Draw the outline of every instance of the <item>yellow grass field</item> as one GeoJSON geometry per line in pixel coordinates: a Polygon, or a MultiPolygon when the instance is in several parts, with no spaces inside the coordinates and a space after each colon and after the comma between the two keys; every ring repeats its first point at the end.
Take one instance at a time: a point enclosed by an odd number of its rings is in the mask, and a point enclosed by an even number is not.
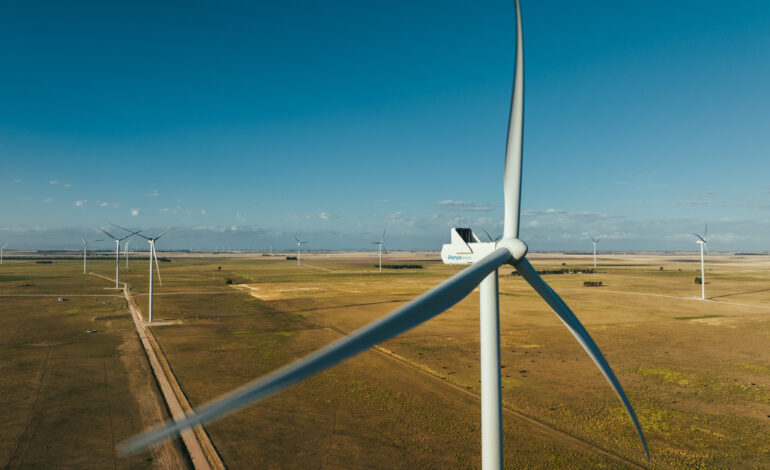
{"type": "MultiPolygon", "coordinates": [[[[699,301],[700,287],[693,282],[701,269],[695,254],[635,254],[601,255],[596,273],[582,273],[592,265],[590,256],[534,253],[529,257],[537,269],[569,269],[573,274],[546,274],[545,278],[582,320],[611,364],[638,413],[653,456],[647,463],[628,417],[604,378],[546,304],[508,267],[500,270],[505,462],[508,468],[683,468],[770,468],[770,269],[770,257],[710,254],[706,276],[707,301],[699,301]],[[602,287],[584,287],[584,281],[602,281],[602,287]]],[[[476,291],[452,309],[413,330],[263,402],[205,427],[228,468],[478,468],[480,464],[478,295],[476,291]]],[[[442,265],[434,253],[399,253],[387,257],[386,263],[423,265],[423,269],[375,270],[376,254],[303,254],[303,266],[279,257],[169,255],[170,262],[160,262],[163,286],[155,288],[155,319],[174,321],[151,328],[190,404],[197,406],[337,339],[398,307],[461,269],[442,265]]],[[[56,261],[49,265],[10,260],[0,273],[1,321],[25,334],[26,318],[13,315],[19,308],[36,309],[29,299],[10,294],[40,292],[103,293],[109,282],[79,273],[77,261],[56,261]],[[28,276],[46,276],[25,287],[28,276]]],[[[18,456],[13,446],[23,431],[35,447],[45,445],[22,426],[44,405],[2,408],[8,420],[21,424],[0,432],[0,461],[15,469],[18,456]]],[[[147,311],[147,260],[136,259],[121,274],[141,310],[147,311]]],[[[85,304],[76,313],[49,312],[61,322],[99,323],[104,305],[85,304]]],[[[27,375],[27,389],[40,382],[31,369],[5,367],[7,377],[27,375]]],[[[110,308],[113,324],[128,323],[128,312],[115,299],[110,308]]],[[[91,272],[114,276],[114,265],[107,260],[90,263],[91,272]]],[[[4,340],[1,347],[12,356],[31,342],[4,340]]],[[[121,439],[143,427],[138,416],[118,434],[121,439]]],[[[133,394],[125,399],[126,415],[144,398],[133,394]]],[[[42,421],[38,429],[51,445],[61,445],[45,427],[42,421]]],[[[117,352],[134,361],[146,360],[136,348],[132,354],[117,352]]],[[[108,457],[109,439],[96,447],[108,457]]],[[[93,401],[94,414],[102,418],[105,412],[93,401]]],[[[35,342],[51,341],[38,332],[35,342]]]]}

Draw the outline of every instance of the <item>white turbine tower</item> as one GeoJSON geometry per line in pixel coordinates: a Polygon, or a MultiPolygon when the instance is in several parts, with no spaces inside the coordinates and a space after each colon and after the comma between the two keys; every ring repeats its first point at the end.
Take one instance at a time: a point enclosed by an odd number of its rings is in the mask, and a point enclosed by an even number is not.
{"type": "Polygon", "coordinates": [[[83,275],[87,274],[87,244],[90,243],[95,242],[102,241],[102,239],[92,240],[86,240],[82,238],[81,239],[83,243],[83,275]]]}
{"type": "Polygon", "coordinates": [[[3,264],[3,258],[4,250],[8,245],[7,243],[0,246],[0,264],[3,264]]]}
{"type": "MultiPolygon", "coordinates": [[[[149,287],[148,316],[148,320],[151,324],[153,320],[153,258],[158,275],[159,284],[162,288],[162,281],[160,276],[159,267],[155,246],[155,242],[167,233],[173,227],[170,227],[164,231],[159,235],[155,237],[148,237],[136,232],[137,235],[147,240],[149,244],[150,251],[149,256],[149,287]]],[[[128,229],[115,225],[117,227],[128,231],[128,229]]]]}
{"type": "Polygon", "coordinates": [[[385,229],[379,241],[373,242],[371,243],[378,245],[379,247],[379,271],[381,274],[382,270],[382,256],[384,244],[385,229]]]}
{"type": "Polygon", "coordinates": [[[124,229],[122,229],[131,233],[121,238],[116,237],[100,227],[96,227],[100,230],[115,241],[116,245],[115,257],[116,265],[116,278],[115,280],[116,284],[115,289],[119,288],[119,248],[120,242],[134,235],[138,235],[140,233],[124,229]]]}
{"type": "Polygon", "coordinates": [[[601,240],[599,239],[594,239],[592,236],[591,239],[593,243],[593,266],[595,270],[597,265],[596,262],[596,249],[597,243],[601,240]]]}
{"type": "Polygon", "coordinates": [[[301,264],[301,245],[309,243],[306,241],[300,241],[295,235],[294,239],[295,238],[297,245],[297,257],[298,265],[301,264]]]}
{"type": "Polygon", "coordinates": [[[124,251],[125,267],[128,268],[128,248],[131,240],[129,239],[124,246],[124,251]]]}
{"type": "Polygon", "coordinates": [[[505,213],[503,238],[499,242],[479,243],[483,249],[474,251],[472,265],[413,300],[372,323],[296,362],[273,372],[203,406],[185,418],[131,439],[120,446],[121,452],[130,453],[175,436],[181,431],[226,415],[257,401],[262,400],[373,346],[411,329],[447,310],[468,295],[480,284],[481,348],[482,466],[485,470],[502,468],[502,417],[501,398],[497,268],[510,263],[554,311],[600,369],[618,396],[631,419],[648,458],[649,452],[637,417],[616,377],[597,346],[573,312],[539,275],[526,258],[527,245],[518,238],[519,228],[522,136],[523,120],[523,46],[519,4],[516,0],[517,31],[515,75],[505,163],[504,184],[505,213]]]}
{"type": "Polygon", "coordinates": [[[706,238],[707,232],[707,224],[704,228],[704,232],[703,236],[696,233],[694,235],[699,239],[695,242],[700,246],[701,268],[701,299],[705,301],[705,277],[704,254],[704,248],[707,254],[708,251],[706,238]]]}

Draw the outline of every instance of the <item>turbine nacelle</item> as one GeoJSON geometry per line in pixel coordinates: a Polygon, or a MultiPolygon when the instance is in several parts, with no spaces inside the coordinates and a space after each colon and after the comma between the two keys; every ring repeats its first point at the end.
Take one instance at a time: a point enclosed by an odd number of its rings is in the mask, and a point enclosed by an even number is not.
{"type": "Polygon", "coordinates": [[[515,264],[526,255],[528,248],[524,242],[517,238],[509,238],[498,241],[482,242],[470,228],[461,228],[455,227],[450,230],[450,243],[442,245],[441,256],[443,264],[458,265],[467,265],[472,264],[482,259],[501,247],[507,248],[510,252],[512,257],[511,264],[515,264]]]}

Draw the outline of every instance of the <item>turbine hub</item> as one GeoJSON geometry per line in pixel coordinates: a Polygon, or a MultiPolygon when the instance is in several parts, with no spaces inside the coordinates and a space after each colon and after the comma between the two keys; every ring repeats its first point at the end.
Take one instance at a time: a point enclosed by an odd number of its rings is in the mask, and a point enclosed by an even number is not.
{"type": "Polygon", "coordinates": [[[505,238],[500,241],[497,244],[498,247],[504,247],[508,249],[511,254],[512,258],[510,264],[514,265],[518,263],[527,254],[528,250],[526,243],[521,240],[517,238],[505,238]]]}

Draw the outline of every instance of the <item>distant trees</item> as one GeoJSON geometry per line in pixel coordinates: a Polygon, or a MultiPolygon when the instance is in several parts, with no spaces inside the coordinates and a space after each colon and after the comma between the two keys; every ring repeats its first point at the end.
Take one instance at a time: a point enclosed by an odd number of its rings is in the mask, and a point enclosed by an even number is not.
{"type": "Polygon", "coordinates": [[[701,277],[695,277],[694,282],[695,284],[700,285],[703,283],[701,277]]]}
{"type": "Polygon", "coordinates": [[[602,281],[584,281],[583,285],[587,287],[594,287],[601,286],[603,285],[602,281]]]}

